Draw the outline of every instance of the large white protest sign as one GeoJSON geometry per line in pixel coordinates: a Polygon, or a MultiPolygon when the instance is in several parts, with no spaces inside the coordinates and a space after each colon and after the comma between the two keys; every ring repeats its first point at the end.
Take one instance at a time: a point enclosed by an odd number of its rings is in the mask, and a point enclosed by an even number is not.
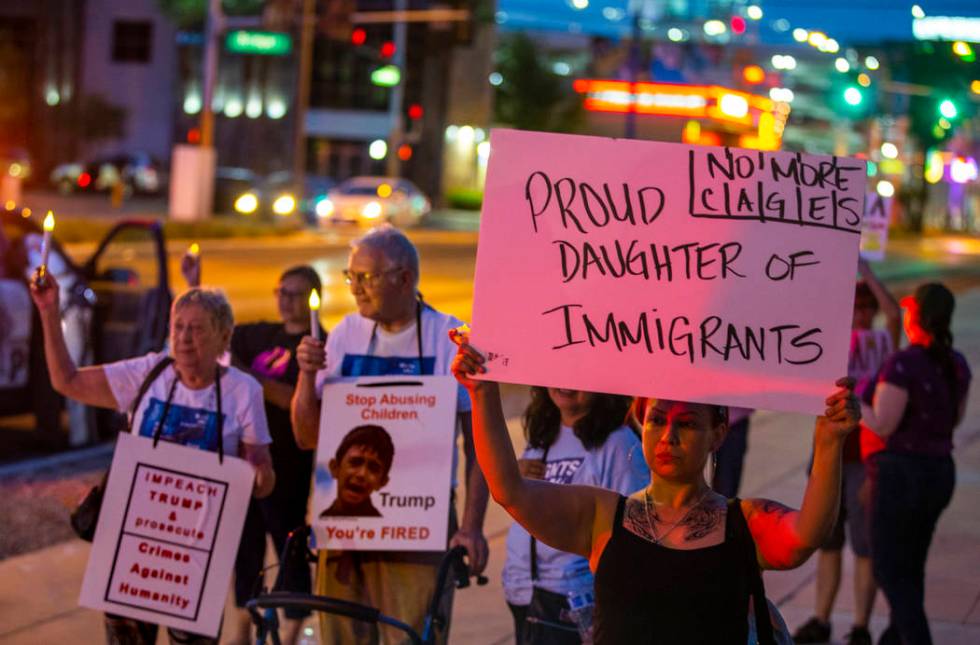
{"type": "Polygon", "coordinates": [[[864,214],[862,221],[862,229],[860,245],[860,255],[867,260],[878,261],[883,260],[887,244],[892,200],[891,196],[887,198],[870,191],[866,197],[864,214]]]}
{"type": "Polygon", "coordinates": [[[125,433],[118,438],[98,524],[81,591],[79,603],[90,608],[210,636],[217,636],[254,479],[254,469],[242,459],[226,456],[220,465],[217,454],[162,441],[154,449],[152,440],[125,433]]]}
{"type": "Polygon", "coordinates": [[[476,267],[472,344],[487,355],[488,379],[510,382],[818,414],[836,379],[845,375],[866,177],[865,162],[844,158],[500,130],[493,132],[476,267]]]}
{"type": "Polygon", "coordinates": [[[313,504],[313,525],[317,547],[330,549],[438,551],[446,548],[455,432],[457,385],[452,376],[400,376],[365,378],[328,383],[323,390],[321,421],[317,449],[313,504]]]}

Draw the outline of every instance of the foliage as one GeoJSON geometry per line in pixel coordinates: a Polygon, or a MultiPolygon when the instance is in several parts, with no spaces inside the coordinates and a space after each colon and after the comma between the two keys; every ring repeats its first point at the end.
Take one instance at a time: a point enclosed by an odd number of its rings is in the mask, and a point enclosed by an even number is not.
{"type": "Polygon", "coordinates": [[[514,34],[503,39],[497,52],[498,58],[496,69],[504,81],[496,88],[495,105],[495,121],[520,129],[557,132],[575,132],[582,122],[583,112],[581,98],[574,92],[569,81],[551,71],[543,61],[536,44],[525,34],[514,34]]]}
{"type": "Polygon", "coordinates": [[[483,194],[483,190],[460,188],[455,188],[447,191],[446,196],[446,201],[450,208],[466,210],[480,210],[482,206],[483,194]]]}
{"type": "MultiPolygon", "coordinates": [[[[161,12],[180,28],[199,27],[203,25],[207,11],[208,0],[156,0],[161,12]]],[[[266,0],[222,0],[222,10],[227,15],[255,15],[261,13],[266,0]]]]}

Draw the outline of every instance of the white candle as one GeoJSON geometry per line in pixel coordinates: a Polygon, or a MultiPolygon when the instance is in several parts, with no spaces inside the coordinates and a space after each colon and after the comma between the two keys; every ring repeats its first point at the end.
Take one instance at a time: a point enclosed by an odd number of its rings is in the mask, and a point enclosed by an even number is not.
{"type": "Polygon", "coordinates": [[[320,337],[318,319],[318,311],[320,307],[320,299],[316,289],[312,289],[309,297],[310,319],[310,333],[314,340],[320,341],[320,337]]]}
{"type": "Polygon", "coordinates": [[[41,252],[41,262],[42,272],[46,272],[50,250],[52,234],[55,224],[53,212],[49,210],[43,222],[43,238],[41,252]]]}

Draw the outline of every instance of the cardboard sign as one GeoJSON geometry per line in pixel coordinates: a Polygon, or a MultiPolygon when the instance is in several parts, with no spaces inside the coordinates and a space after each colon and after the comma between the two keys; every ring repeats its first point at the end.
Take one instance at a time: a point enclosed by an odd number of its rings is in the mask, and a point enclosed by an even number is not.
{"type": "Polygon", "coordinates": [[[856,266],[866,180],[865,163],[845,158],[499,130],[492,137],[476,267],[472,344],[488,357],[486,378],[499,381],[818,414],[836,379],[846,375],[856,266]]]}
{"type": "Polygon", "coordinates": [[[880,261],[884,259],[887,242],[892,202],[892,198],[883,197],[875,192],[869,192],[866,197],[864,214],[862,220],[862,228],[860,246],[860,253],[863,258],[870,261],[880,261]]]}
{"type": "Polygon", "coordinates": [[[318,548],[356,550],[442,551],[446,548],[455,445],[456,381],[448,376],[369,377],[328,383],[323,390],[321,419],[316,460],[312,515],[316,544],[318,548]]]}
{"type": "Polygon", "coordinates": [[[153,449],[153,440],[125,433],[118,438],[98,524],[84,578],[79,603],[90,608],[213,637],[218,634],[237,550],[253,485],[254,470],[242,459],[226,456],[220,465],[217,454],[162,441],[153,449]]]}

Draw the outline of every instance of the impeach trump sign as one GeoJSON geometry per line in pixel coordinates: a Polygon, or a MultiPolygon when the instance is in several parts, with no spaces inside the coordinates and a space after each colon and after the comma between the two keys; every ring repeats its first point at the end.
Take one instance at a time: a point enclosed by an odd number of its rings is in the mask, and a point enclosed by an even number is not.
{"type": "Polygon", "coordinates": [[[486,378],[499,381],[818,414],[836,379],[845,375],[866,178],[865,163],[849,158],[499,130],[492,133],[476,267],[472,344],[488,357],[486,378]]]}
{"type": "Polygon", "coordinates": [[[152,440],[125,433],[118,438],[98,524],[82,586],[79,604],[90,608],[210,636],[217,636],[254,478],[252,467],[242,459],[226,456],[220,465],[217,454],[161,441],[155,449],[152,440]]]}

